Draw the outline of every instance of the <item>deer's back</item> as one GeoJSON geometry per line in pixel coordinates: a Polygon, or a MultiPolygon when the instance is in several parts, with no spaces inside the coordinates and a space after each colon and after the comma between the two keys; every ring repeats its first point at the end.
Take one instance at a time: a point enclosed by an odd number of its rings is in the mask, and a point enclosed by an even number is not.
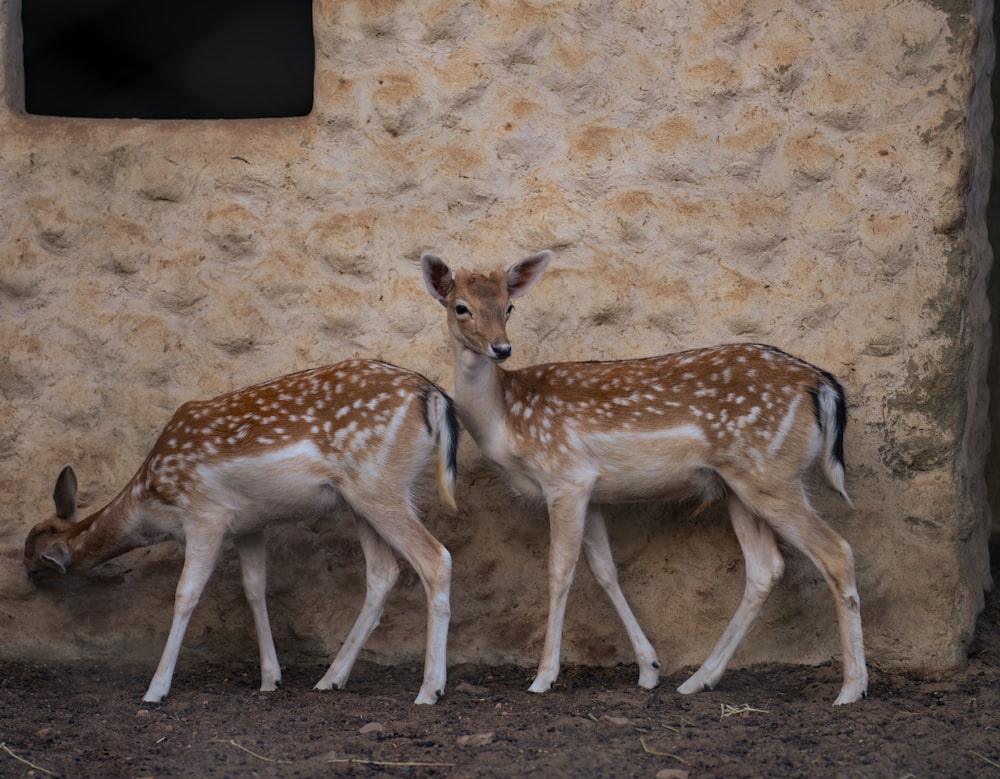
{"type": "Polygon", "coordinates": [[[814,457],[818,439],[813,396],[828,374],[775,348],[757,344],[732,344],[634,360],[542,364],[502,374],[509,441],[516,454],[503,465],[517,471],[519,459],[529,466],[524,470],[551,475],[551,479],[594,483],[594,500],[641,500],[704,491],[713,481],[713,474],[762,478],[777,459],[786,461],[778,467],[795,475],[814,457]]]}

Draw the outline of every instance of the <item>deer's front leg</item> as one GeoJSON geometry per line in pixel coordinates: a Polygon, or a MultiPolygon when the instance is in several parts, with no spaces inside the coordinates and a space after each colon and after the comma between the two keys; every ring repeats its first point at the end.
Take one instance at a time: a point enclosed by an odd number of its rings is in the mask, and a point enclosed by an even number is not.
{"type": "Polygon", "coordinates": [[[186,542],[185,561],[176,592],[173,618],[170,632],[160,662],[143,700],[147,702],[159,702],[169,692],[174,671],[184,635],[193,611],[216,564],[226,523],[224,519],[219,522],[208,521],[195,530],[189,528],[186,542]]]}
{"type": "Polygon", "coordinates": [[[562,632],[568,595],[584,537],[586,512],[589,490],[582,495],[577,494],[557,496],[549,501],[550,542],[549,565],[549,609],[546,636],[541,661],[535,678],[529,690],[538,693],[549,691],[556,679],[559,671],[562,632]]]}
{"type": "Polygon", "coordinates": [[[660,666],[653,648],[638,623],[624,596],[619,583],[610,547],[605,521],[601,511],[597,506],[589,505],[587,512],[583,547],[589,567],[615,608],[627,632],[639,666],[639,686],[645,689],[653,689],[658,684],[660,666]]]}

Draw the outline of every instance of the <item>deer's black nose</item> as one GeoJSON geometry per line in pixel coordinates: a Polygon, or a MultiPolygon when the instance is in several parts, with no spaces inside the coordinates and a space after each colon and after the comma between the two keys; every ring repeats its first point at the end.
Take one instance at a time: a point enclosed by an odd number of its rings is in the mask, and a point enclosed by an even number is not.
{"type": "Polygon", "coordinates": [[[512,345],[508,342],[506,343],[491,343],[489,348],[491,357],[499,361],[507,360],[512,354],[512,345]]]}

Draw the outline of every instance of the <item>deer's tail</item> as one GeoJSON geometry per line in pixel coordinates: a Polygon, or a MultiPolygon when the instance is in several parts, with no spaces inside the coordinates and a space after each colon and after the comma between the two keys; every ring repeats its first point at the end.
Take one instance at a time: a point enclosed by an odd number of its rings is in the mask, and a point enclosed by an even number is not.
{"type": "Polygon", "coordinates": [[[822,468],[829,482],[850,505],[851,501],[846,491],[845,482],[844,437],[847,419],[847,405],[845,392],[841,384],[831,375],[825,372],[815,394],[818,423],[823,435],[822,452],[822,468]]]}
{"type": "Polygon", "coordinates": [[[425,397],[425,406],[428,426],[435,445],[437,466],[437,484],[439,493],[442,499],[453,511],[457,511],[455,496],[457,477],[457,453],[459,434],[459,428],[454,403],[450,396],[438,387],[428,387],[425,397]]]}

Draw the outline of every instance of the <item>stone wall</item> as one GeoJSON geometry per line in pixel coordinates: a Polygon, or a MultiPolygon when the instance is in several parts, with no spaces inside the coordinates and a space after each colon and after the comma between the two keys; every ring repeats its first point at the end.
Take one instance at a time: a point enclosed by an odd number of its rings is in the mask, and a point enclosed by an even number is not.
{"type": "MultiPolygon", "coordinates": [[[[847,443],[849,507],[816,481],[816,505],[855,548],[869,658],[884,667],[943,668],[961,663],[989,581],[985,489],[988,247],[983,226],[989,157],[990,101],[982,99],[992,54],[987,5],[934,0],[799,2],[490,2],[315,2],[315,109],[302,119],[216,122],[58,119],[22,114],[16,0],[0,0],[4,101],[0,117],[0,653],[18,657],[157,657],[165,639],[182,550],[172,544],[136,551],[81,577],[39,591],[26,582],[19,561],[29,526],[49,515],[52,484],[61,465],[74,463],[90,510],[97,508],[128,480],[177,404],[286,372],[362,354],[410,366],[449,386],[452,371],[442,312],[419,279],[418,255],[431,249],[452,263],[487,268],[551,247],[555,263],[511,321],[516,361],[630,357],[728,341],[760,340],[802,356],[842,377],[852,404],[847,443]]],[[[454,598],[449,660],[534,663],[540,653],[546,603],[547,526],[543,512],[515,501],[466,438],[461,449],[460,514],[451,517],[432,502],[426,523],[454,554],[454,598]]],[[[742,596],[743,569],[740,551],[721,511],[690,517],[691,507],[647,506],[612,510],[612,542],[626,593],[668,670],[702,661],[742,596]]],[[[269,590],[278,651],[285,662],[334,654],[361,604],[364,566],[347,517],[337,524],[284,528],[272,538],[269,590]]],[[[791,552],[785,577],[736,661],[820,662],[837,654],[833,603],[818,571],[791,552]]],[[[221,563],[188,633],[183,659],[201,654],[256,658],[232,553],[221,563]]],[[[567,613],[564,658],[587,663],[632,662],[624,633],[589,573],[581,565],[567,613]]],[[[421,657],[425,614],[419,582],[406,571],[368,648],[369,658],[392,663],[421,657]]]]}

